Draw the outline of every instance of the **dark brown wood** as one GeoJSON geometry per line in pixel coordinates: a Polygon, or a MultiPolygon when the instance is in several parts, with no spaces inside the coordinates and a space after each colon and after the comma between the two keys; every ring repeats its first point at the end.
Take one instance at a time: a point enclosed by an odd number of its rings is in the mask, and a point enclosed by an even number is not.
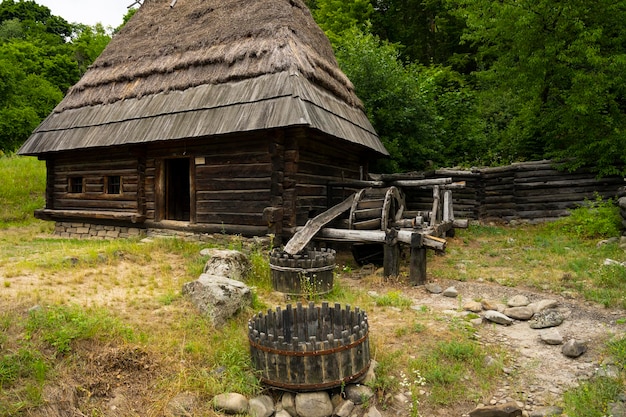
{"type": "Polygon", "coordinates": [[[324,226],[351,208],[355,196],[350,196],[341,203],[335,206],[323,213],[308,221],[306,225],[296,233],[286,245],[284,251],[289,254],[294,255],[303,250],[313,237],[324,226]]]}
{"type": "Polygon", "coordinates": [[[412,285],[416,286],[421,285],[425,285],[427,278],[427,259],[426,248],[418,246],[416,247],[411,247],[410,252],[409,280],[412,285]]]}
{"type": "Polygon", "coordinates": [[[390,229],[386,232],[384,248],[384,262],[383,269],[385,277],[395,277],[399,276],[400,270],[400,248],[398,244],[397,234],[399,233],[394,229],[390,229]]]}

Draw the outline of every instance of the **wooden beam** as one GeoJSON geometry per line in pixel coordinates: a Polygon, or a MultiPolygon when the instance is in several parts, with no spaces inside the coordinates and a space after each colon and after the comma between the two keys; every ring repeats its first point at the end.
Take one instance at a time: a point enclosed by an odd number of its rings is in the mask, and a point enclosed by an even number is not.
{"type": "Polygon", "coordinates": [[[434,178],[436,179],[412,180],[397,180],[392,182],[391,185],[410,188],[411,187],[432,186],[449,184],[453,183],[452,178],[434,178]]]}
{"type": "Polygon", "coordinates": [[[322,227],[352,207],[354,196],[353,194],[341,203],[322,213],[314,218],[309,220],[304,227],[297,232],[289,241],[283,250],[288,254],[295,255],[305,248],[314,235],[318,233],[322,227]]]}
{"type": "Polygon", "coordinates": [[[400,251],[397,238],[398,231],[394,229],[390,229],[386,231],[384,249],[383,269],[385,278],[390,277],[397,277],[400,272],[400,251]]]}
{"type": "Polygon", "coordinates": [[[409,276],[409,280],[411,284],[415,286],[420,285],[425,285],[427,277],[427,263],[426,248],[422,247],[412,247],[410,257],[409,276]]]}

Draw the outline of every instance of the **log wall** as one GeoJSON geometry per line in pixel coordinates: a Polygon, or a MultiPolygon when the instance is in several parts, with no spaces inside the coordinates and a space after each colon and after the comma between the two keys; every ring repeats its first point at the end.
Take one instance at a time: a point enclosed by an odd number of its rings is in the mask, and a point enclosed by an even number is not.
{"type": "MultiPolygon", "coordinates": [[[[593,200],[598,195],[606,199],[618,196],[618,191],[624,184],[624,177],[615,176],[597,179],[594,173],[584,170],[569,172],[558,170],[552,160],[518,163],[503,167],[462,170],[444,169],[413,174],[417,178],[439,178],[450,177],[456,182],[465,180],[466,188],[453,190],[454,210],[455,218],[517,220],[536,222],[550,220],[569,215],[571,209],[578,207],[587,200],[593,200]]],[[[407,204],[410,210],[428,211],[433,194],[428,190],[405,190],[407,194],[407,204]]]]}
{"type": "Polygon", "coordinates": [[[107,153],[106,158],[94,156],[86,158],[82,154],[79,160],[76,155],[70,154],[48,162],[47,208],[52,208],[56,210],[84,210],[122,212],[134,213],[138,212],[138,198],[141,194],[140,178],[138,166],[141,158],[122,153],[118,154],[107,153]],[[109,194],[106,189],[106,179],[111,176],[120,176],[120,194],[109,194]],[[82,192],[72,192],[70,185],[71,178],[82,180],[82,192]]]}

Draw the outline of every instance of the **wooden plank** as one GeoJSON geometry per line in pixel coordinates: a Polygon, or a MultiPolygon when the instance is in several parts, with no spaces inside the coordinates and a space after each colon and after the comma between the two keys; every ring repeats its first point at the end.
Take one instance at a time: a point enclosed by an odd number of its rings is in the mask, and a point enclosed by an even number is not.
{"type": "Polygon", "coordinates": [[[412,247],[410,255],[409,278],[410,283],[415,286],[422,285],[426,285],[427,275],[427,263],[426,248],[422,247],[412,247]]]}
{"type": "Polygon", "coordinates": [[[342,202],[307,222],[303,229],[299,230],[290,240],[285,247],[284,251],[289,254],[293,255],[303,250],[316,233],[325,225],[346,211],[351,208],[354,198],[353,194],[342,202]]]}

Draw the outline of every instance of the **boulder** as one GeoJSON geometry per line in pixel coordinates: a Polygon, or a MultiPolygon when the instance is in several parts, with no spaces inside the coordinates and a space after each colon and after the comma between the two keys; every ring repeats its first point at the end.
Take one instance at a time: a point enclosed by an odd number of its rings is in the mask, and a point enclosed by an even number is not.
{"type": "Polygon", "coordinates": [[[443,296],[452,298],[456,298],[458,296],[458,292],[456,288],[454,286],[450,286],[452,287],[449,287],[443,291],[443,296]]]}
{"type": "Polygon", "coordinates": [[[352,401],[348,400],[343,400],[340,404],[336,406],[334,410],[332,415],[338,417],[349,417],[354,409],[355,405],[352,401]]]}
{"type": "Polygon", "coordinates": [[[292,416],[296,416],[296,406],[295,399],[296,397],[294,393],[288,392],[284,392],[281,401],[282,408],[286,411],[292,416]]]}
{"type": "Polygon", "coordinates": [[[351,384],[346,386],[345,391],[346,398],[352,401],[355,405],[361,404],[371,399],[374,395],[374,391],[369,387],[365,385],[357,384],[351,384]]]}
{"type": "Polygon", "coordinates": [[[472,312],[476,313],[481,312],[483,307],[481,303],[476,301],[467,301],[463,306],[463,310],[472,312]]]}
{"type": "Polygon", "coordinates": [[[556,308],[558,306],[558,302],[556,300],[550,299],[546,299],[535,302],[529,304],[528,307],[532,309],[535,314],[543,310],[556,308]]]}
{"type": "Polygon", "coordinates": [[[192,302],[201,313],[210,317],[216,327],[222,326],[231,317],[244,307],[251,305],[252,299],[250,288],[242,282],[230,279],[223,276],[201,274],[198,280],[184,284],[182,291],[183,295],[189,296],[192,302]]]}
{"type": "Polygon", "coordinates": [[[250,262],[246,255],[238,251],[232,250],[208,249],[203,249],[200,253],[204,256],[209,256],[204,268],[203,273],[210,275],[215,275],[224,276],[232,279],[239,280],[243,279],[250,268],[250,262]]]}
{"type": "Polygon", "coordinates": [[[443,292],[442,287],[435,283],[428,283],[425,285],[425,289],[429,292],[433,294],[439,294],[443,292]]]}
{"type": "Polygon", "coordinates": [[[540,340],[549,345],[558,345],[563,344],[563,338],[559,331],[555,329],[551,328],[550,329],[544,330],[540,332],[540,340]]]}

